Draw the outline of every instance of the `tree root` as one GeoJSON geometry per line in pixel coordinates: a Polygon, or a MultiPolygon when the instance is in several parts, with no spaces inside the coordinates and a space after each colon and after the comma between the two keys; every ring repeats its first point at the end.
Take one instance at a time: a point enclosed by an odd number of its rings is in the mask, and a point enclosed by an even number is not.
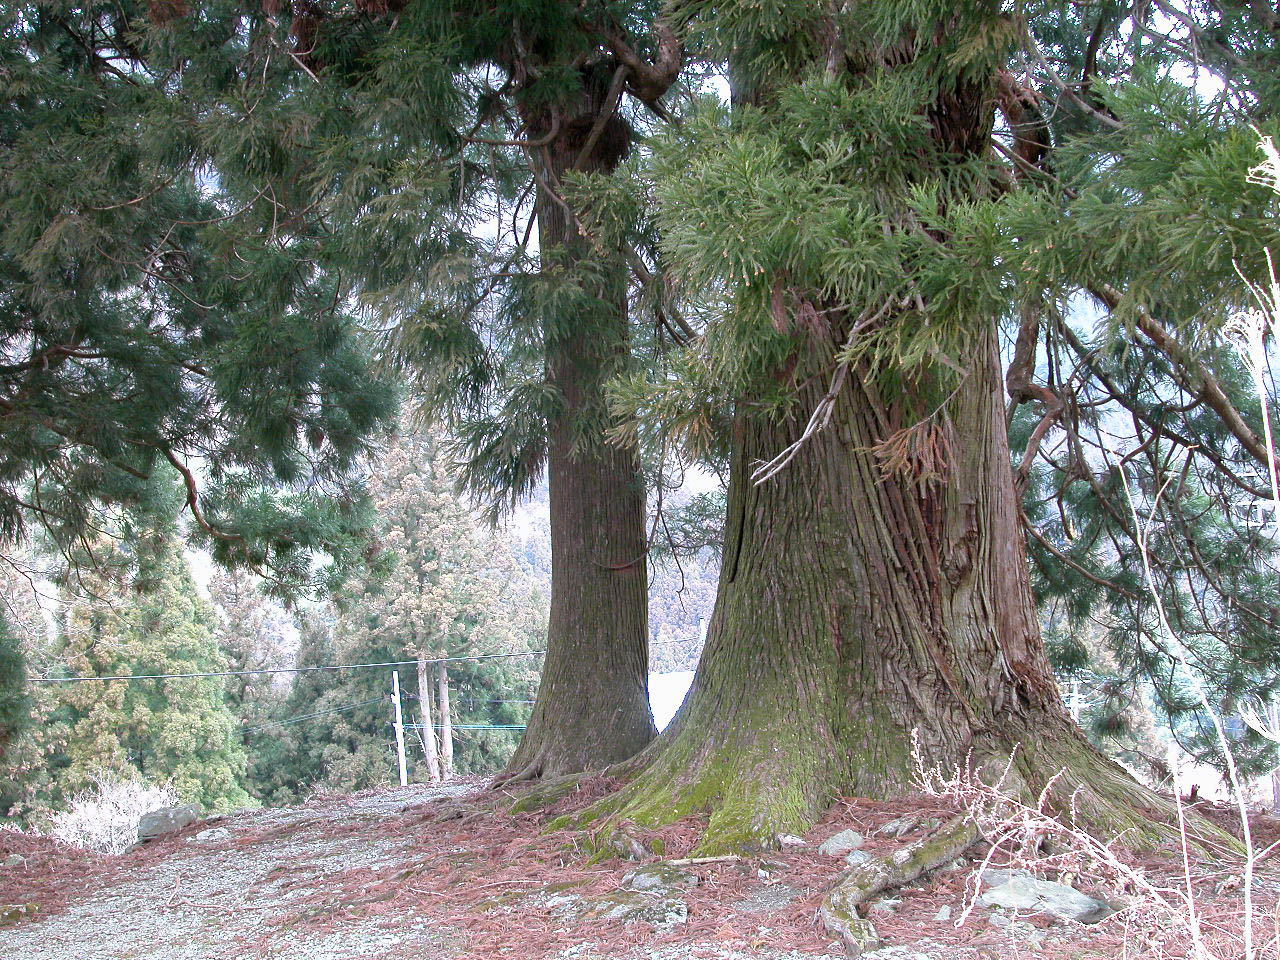
{"type": "Polygon", "coordinates": [[[966,814],[952,819],[924,837],[898,850],[888,857],[878,858],[848,871],[824,898],[818,913],[826,930],[840,939],[849,950],[856,955],[868,947],[875,933],[859,915],[859,909],[866,901],[883,892],[906,884],[954,859],[982,838],[977,824],[966,814]]]}
{"type": "Polygon", "coordinates": [[[491,790],[498,790],[511,785],[531,782],[541,779],[543,766],[540,758],[535,760],[515,770],[510,770],[500,773],[492,779],[487,787],[491,790]]]}
{"type": "Polygon", "coordinates": [[[509,813],[526,813],[538,811],[552,805],[575,791],[584,780],[597,775],[597,771],[575,774],[534,782],[527,780],[506,779],[492,782],[489,786],[489,790],[501,790],[512,798],[508,809],[509,813]],[[514,788],[520,791],[515,796],[506,788],[514,788]]]}

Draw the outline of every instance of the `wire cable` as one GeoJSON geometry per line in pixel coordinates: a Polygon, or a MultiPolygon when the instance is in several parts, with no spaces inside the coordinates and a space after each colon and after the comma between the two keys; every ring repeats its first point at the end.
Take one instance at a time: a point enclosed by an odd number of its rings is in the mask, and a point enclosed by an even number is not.
{"type": "Polygon", "coordinates": [[[270,721],[253,727],[245,728],[242,733],[253,733],[270,727],[286,725],[309,719],[345,712],[363,706],[378,702],[384,699],[380,696],[367,700],[348,704],[340,707],[292,717],[277,721],[270,721]]]}
{"type": "Polygon", "coordinates": [[[163,674],[55,677],[28,677],[26,683],[64,683],[69,682],[151,680],[225,677],[255,675],[293,674],[316,671],[332,671],[354,669],[399,667],[415,665],[420,662],[431,664],[466,661],[479,661],[545,655],[545,650],[498,654],[437,658],[422,660],[409,660],[385,662],[311,666],[288,668],[262,668],[256,669],[163,674]]]}
{"type": "MultiPolygon", "coordinates": [[[[51,677],[27,677],[25,683],[56,683],[178,679],[265,675],[293,674],[318,671],[415,666],[419,663],[434,664],[457,662],[473,662],[546,655],[547,650],[536,650],[494,654],[417,659],[385,662],[311,666],[287,668],[259,668],[255,669],[164,674],[51,677]]],[[[663,646],[689,642],[689,640],[653,641],[650,646],[663,646]]]]}

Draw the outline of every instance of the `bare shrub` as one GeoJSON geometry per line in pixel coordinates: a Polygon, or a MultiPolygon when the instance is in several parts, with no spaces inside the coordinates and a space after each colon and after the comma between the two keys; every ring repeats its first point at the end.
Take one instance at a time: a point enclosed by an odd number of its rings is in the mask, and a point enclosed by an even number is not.
{"type": "MultiPolygon", "coordinates": [[[[1240,893],[1242,865],[1250,865],[1271,851],[1246,850],[1245,856],[1223,847],[1212,858],[1217,869],[1204,864],[1203,848],[1214,845],[1212,838],[1191,835],[1180,798],[1178,803],[1181,869],[1162,876],[1130,853],[1124,833],[1110,839],[1099,839],[1072,816],[1055,816],[1047,800],[1056,783],[1050,782],[1035,799],[1023,799],[1009,781],[1012,759],[1003,776],[993,783],[968,768],[946,773],[939,768],[926,766],[917,748],[915,761],[920,792],[958,806],[977,824],[990,848],[970,881],[966,906],[955,924],[963,924],[976,907],[984,873],[994,860],[1068,883],[1087,876],[1118,910],[1099,927],[1122,943],[1124,957],[1183,958],[1190,960],[1251,960],[1276,956],[1276,939],[1259,947],[1258,915],[1252,904],[1237,896],[1218,898],[1216,892],[1240,893]]],[[[1252,870],[1247,870],[1244,882],[1254,883],[1252,870]]]]}
{"type": "Polygon", "coordinates": [[[52,815],[51,835],[71,845],[112,854],[121,853],[138,841],[137,828],[139,818],[149,811],[176,805],[179,797],[170,785],[152,785],[139,780],[121,778],[106,773],[94,776],[93,787],[71,798],[69,809],[52,815]]]}

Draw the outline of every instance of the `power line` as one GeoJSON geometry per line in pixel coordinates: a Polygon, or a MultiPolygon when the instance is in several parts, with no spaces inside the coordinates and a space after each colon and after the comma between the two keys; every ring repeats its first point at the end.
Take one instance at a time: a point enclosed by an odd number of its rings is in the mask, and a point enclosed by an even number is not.
{"type": "MultiPolygon", "coordinates": [[[[547,650],[537,650],[507,653],[406,660],[385,662],[311,666],[287,668],[259,668],[255,669],[162,674],[54,677],[27,677],[25,683],[57,683],[206,678],[239,676],[293,674],[318,671],[415,666],[419,663],[432,664],[459,662],[472,662],[545,655],[547,650]]],[[[691,642],[687,640],[654,641],[650,643],[651,647],[691,642]]]]}
{"type": "Polygon", "coordinates": [[[304,720],[344,712],[363,706],[378,702],[384,699],[380,696],[372,699],[349,704],[335,708],[292,717],[277,721],[270,721],[266,723],[244,729],[243,733],[252,733],[271,727],[291,724],[304,720]]]}
{"type": "Polygon", "coordinates": [[[163,674],[97,676],[39,677],[26,678],[28,683],[48,683],[174,679],[223,677],[257,675],[293,674],[316,671],[333,671],[350,669],[383,668],[415,665],[420,662],[431,664],[466,661],[480,661],[520,657],[545,655],[545,650],[510,653],[438,658],[386,662],[312,666],[288,668],[261,668],[257,669],[163,674]]]}

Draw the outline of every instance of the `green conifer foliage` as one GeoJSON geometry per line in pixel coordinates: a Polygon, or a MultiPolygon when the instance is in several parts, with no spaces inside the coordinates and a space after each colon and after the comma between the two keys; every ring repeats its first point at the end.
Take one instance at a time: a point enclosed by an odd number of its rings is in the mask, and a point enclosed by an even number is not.
{"type": "MultiPolygon", "coordinates": [[[[379,542],[391,559],[385,578],[350,585],[335,631],[347,656],[385,655],[390,660],[491,655],[544,649],[545,611],[531,583],[520,573],[508,547],[492,532],[482,528],[475,513],[459,500],[441,439],[437,434],[407,429],[389,447],[369,485],[379,517],[379,542]]],[[[500,701],[533,698],[540,659],[523,658],[447,663],[453,723],[490,725],[527,723],[528,706],[500,701]]],[[[519,730],[458,730],[454,771],[461,773],[495,772],[498,758],[505,763],[519,738],[519,730]]],[[[401,670],[407,720],[417,722],[421,695],[413,669],[401,670]]],[[[442,722],[438,702],[430,711],[434,725],[442,722]]],[[[428,669],[429,686],[438,683],[436,664],[428,669]]],[[[373,671],[384,693],[389,685],[385,674],[373,671]]],[[[380,715],[386,714],[385,700],[377,707],[380,715]]]]}
{"type": "MultiPolygon", "coordinates": [[[[228,143],[238,163],[222,165],[200,127],[199,95],[216,84],[208,58],[192,63],[191,91],[179,98],[173,38],[148,26],[164,5],[10,4],[0,16],[0,224],[0,419],[0,536],[12,541],[37,524],[63,552],[71,550],[102,508],[143,510],[158,503],[149,488],[172,469],[182,477],[193,531],[222,563],[256,566],[286,589],[310,585],[312,550],[327,550],[343,562],[359,560],[359,533],[368,516],[351,468],[393,403],[389,385],[372,374],[365,344],[355,331],[339,280],[316,269],[315,248],[325,230],[317,216],[291,215],[283,182],[297,169],[281,161],[278,143],[228,143]]],[[[212,5],[204,24],[211,31],[236,29],[224,5],[212,5]]]]}
{"type": "Polygon", "coordinates": [[[4,755],[9,743],[24,727],[28,715],[25,663],[18,639],[1,613],[0,616],[0,756],[4,755]]]}
{"type": "MultiPolygon", "coordinates": [[[[68,763],[57,779],[63,796],[87,787],[97,772],[172,784],[184,801],[198,803],[207,810],[225,810],[244,805],[249,798],[242,786],[247,757],[238,737],[236,718],[226,703],[222,677],[68,683],[58,691],[68,730],[64,748],[68,763]]],[[[154,559],[155,581],[149,590],[139,593],[104,578],[85,576],[83,583],[94,592],[69,603],[61,633],[62,662],[70,674],[80,676],[193,673],[226,668],[213,633],[213,612],[198,592],[182,556],[174,545],[162,548],[154,559]]]]}
{"type": "MultiPolygon", "coordinates": [[[[212,379],[211,399],[168,391],[160,410],[186,398],[233,435],[208,452],[215,483],[198,495],[216,554],[278,563],[295,579],[305,550],[294,513],[328,546],[351,546],[359,501],[340,484],[336,517],[304,501],[258,493],[259,474],[300,484],[315,474],[332,484],[381,404],[351,346],[349,303],[365,308],[418,388],[423,407],[448,414],[461,436],[471,487],[497,505],[521,495],[550,466],[559,545],[548,668],[564,680],[547,688],[566,698],[546,705],[520,773],[560,772],[629,755],[654,734],[644,694],[644,491],[635,448],[606,446],[605,382],[631,364],[631,307],[655,296],[629,297],[632,276],[659,276],[641,250],[634,192],[616,173],[678,75],[684,52],[651,3],[581,6],[562,1],[263,4],[226,0],[209,4],[27,5],[12,19],[12,59],[22,76],[51,74],[103,114],[95,129],[129,181],[119,184],[44,148],[75,141],[43,88],[15,106],[39,128],[21,162],[58,182],[26,182],[12,204],[26,228],[19,251],[57,241],[84,255],[122,291],[145,290],[182,316],[229,318],[193,365],[212,379]],[[619,677],[612,685],[588,684],[586,671],[619,677]]],[[[183,450],[163,436],[142,451],[184,462],[203,435],[198,427],[183,431],[183,450]]],[[[178,364],[181,386],[202,375],[178,364]]]]}
{"type": "MultiPolygon", "coordinates": [[[[384,569],[381,576],[352,579],[339,596],[341,610],[312,610],[302,617],[297,665],[383,662],[524,652],[544,648],[546,604],[505,545],[459,497],[441,437],[406,423],[378,463],[369,485],[378,517],[377,533],[384,569]]],[[[270,719],[254,725],[249,735],[251,791],[272,802],[295,800],[314,790],[350,791],[395,783],[396,769],[388,669],[298,672],[287,698],[270,719]]],[[[463,726],[455,732],[455,774],[494,773],[509,760],[531,711],[529,702],[537,692],[539,656],[447,663],[452,721],[463,726]]],[[[405,723],[418,723],[420,693],[413,663],[399,668],[405,723]]],[[[411,779],[427,780],[419,733],[406,730],[411,779]]],[[[429,664],[430,695],[434,696],[438,666],[429,664]]],[[[433,722],[440,723],[439,706],[432,706],[433,722]]]]}

